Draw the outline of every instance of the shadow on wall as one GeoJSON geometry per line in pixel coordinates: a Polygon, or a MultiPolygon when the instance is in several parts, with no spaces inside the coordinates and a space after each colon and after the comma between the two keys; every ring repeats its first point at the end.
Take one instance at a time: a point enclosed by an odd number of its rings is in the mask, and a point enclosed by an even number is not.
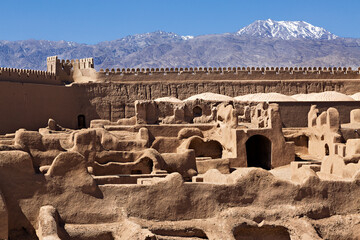
{"type": "Polygon", "coordinates": [[[196,228],[176,229],[151,229],[150,227],[151,232],[155,234],[160,237],[159,239],[185,239],[208,239],[208,238],[204,231],[200,229],[196,228]]]}
{"type": "Polygon", "coordinates": [[[271,169],[271,142],[267,137],[260,135],[254,135],[247,140],[246,144],[247,162],[247,166],[250,167],[260,167],[264,169],[269,170],[271,169]]]}
{"type": "Polygon", "coordinates": [[[287,228],[280,226],[265,225],[260,227],[256,226],[251,226],[247,225],[243,224],[245,225],[240,225],[234,228],[233,233],[236,240],[254,239],[269,240],[277,239],[278,240],[290,240],[290,235],[287,228]]]}

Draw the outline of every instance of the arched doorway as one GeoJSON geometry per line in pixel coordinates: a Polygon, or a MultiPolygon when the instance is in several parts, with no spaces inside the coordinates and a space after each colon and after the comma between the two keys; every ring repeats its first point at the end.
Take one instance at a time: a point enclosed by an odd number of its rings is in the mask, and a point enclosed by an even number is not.
{"type": "Polygon", "coordinates": [[[193,108],[193,118],[197,117],[201,117],[202,115],[202,108],[201,108],[198,106],[197,106],[193,108]]]}
{"type": "Polygon", "coordinates": [[[247,166],[250,167],[260,167],[270,171],[271,167],[271,142],[267,137],[260,135],[254,135],[247,140],[246,144],[247,162],[247,166]]]}
{"type": "Polygon", "coordinates": [[[78,129],[86,128],[86,123],[85,116],[83,115],[78,115],[78,129]]]}

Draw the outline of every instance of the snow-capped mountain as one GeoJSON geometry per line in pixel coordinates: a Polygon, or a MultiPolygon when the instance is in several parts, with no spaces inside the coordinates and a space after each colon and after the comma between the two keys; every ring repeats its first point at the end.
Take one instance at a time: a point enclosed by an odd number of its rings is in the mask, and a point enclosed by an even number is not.
{"type": "Polygon", "coordinates": [[[162,31],[131,35],[120,39],[102,42],[93,45],[62,41],[33,40],[13,41],[0,41],[0,67],[28,68],[46,70],[46,57],[56,55],[62,59],[72,59],[90,57],[94,57],[95,69],[124,68],[193,67],[266,66],[337,66],[343,66],[356,67],[360,66],[360,39],[338,37],[321,28],[302,21],[295,22],[266,20],[267,21],[257,21],[242,29],[238,32],[197,36],[188,36],[162,31]]]}
{"type": "Polygon", "coordinates": [[[314,26],[304,21],[276,21],[269,19],[267,20],[258,20],[247,26],[241,29],[236,33],[237,35],[267,38],[279,38],[284,40],[297,39],[324,39],[331,40],[339,37],[320,27],[314,26]]]}

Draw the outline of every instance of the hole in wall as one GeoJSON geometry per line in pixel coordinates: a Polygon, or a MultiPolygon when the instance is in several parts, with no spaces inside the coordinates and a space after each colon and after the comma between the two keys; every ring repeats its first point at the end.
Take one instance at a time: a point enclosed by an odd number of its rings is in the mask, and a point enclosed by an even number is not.
{"type": "Polygon", "coordinates": [[[329,148],[328,144],[325,144],[325,148],[324,146],[325,150],[325,156],[329,156],[329,148]]]}

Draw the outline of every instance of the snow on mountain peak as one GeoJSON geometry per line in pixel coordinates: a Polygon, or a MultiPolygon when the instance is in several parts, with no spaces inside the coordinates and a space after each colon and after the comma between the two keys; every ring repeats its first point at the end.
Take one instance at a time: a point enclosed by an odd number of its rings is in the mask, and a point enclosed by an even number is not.
{"type": "Polygon", "coordinates": [[[247,26],[239,30],[236,34],[239,35],[260,37],[271,38],[278,38],[286,40],[295,39],[324,39],[331,40],[339,37],[320,27],[314,26],[304,21],[275,21],[271,19],[265,20],[258,20],[247,26]]]}
{"type": "Polygon", "coordinates": [[[180,37],[184,40],[189,40],[194,38],[194,36],[188,35],[184,36],[182,36],[180,37]]]}

